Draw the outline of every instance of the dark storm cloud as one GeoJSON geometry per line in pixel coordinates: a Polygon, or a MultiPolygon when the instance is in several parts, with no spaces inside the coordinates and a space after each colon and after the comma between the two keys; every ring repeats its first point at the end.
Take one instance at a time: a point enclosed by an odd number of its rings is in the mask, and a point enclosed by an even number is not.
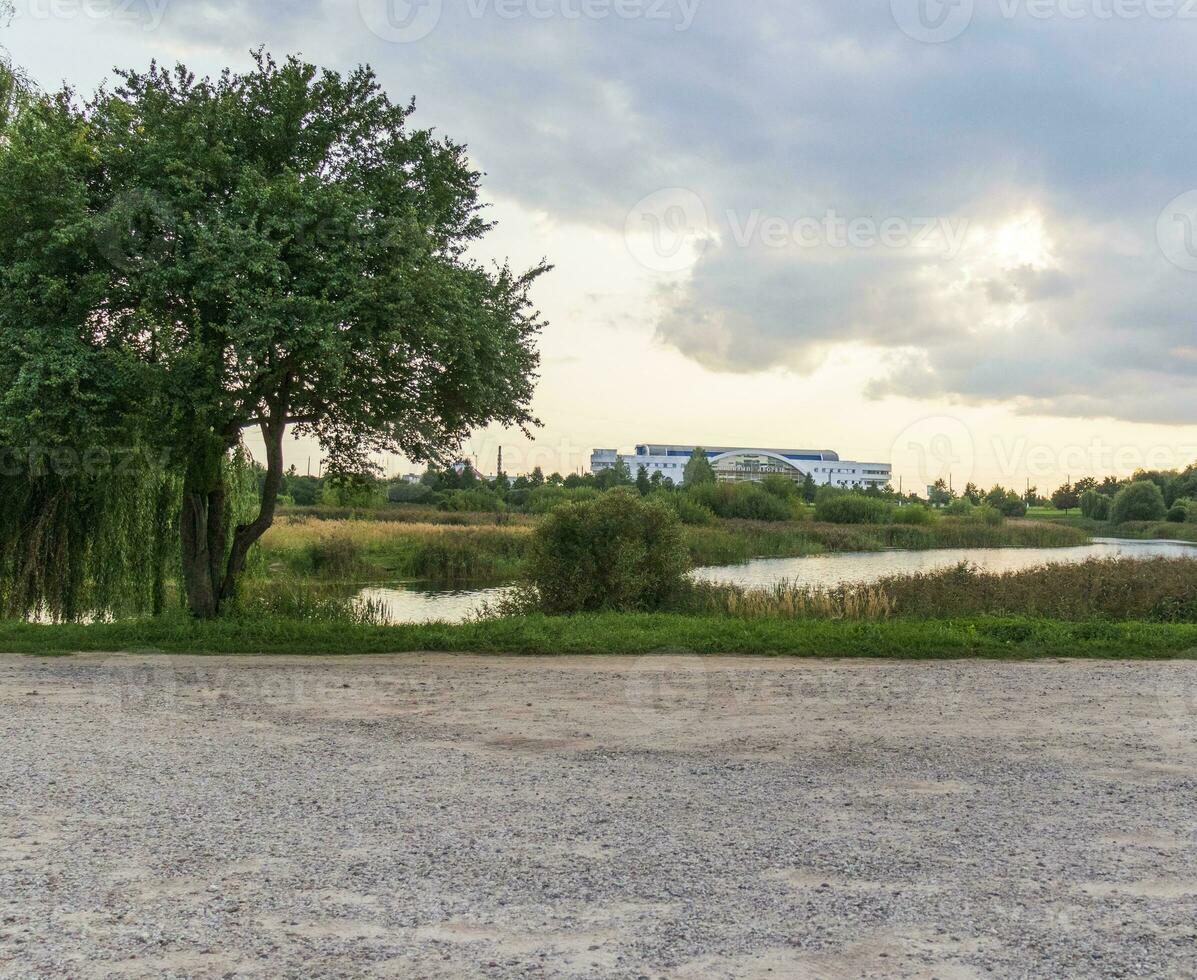
{"type": "Polygon", "coordinates": [[[750,371],[781,365],[809,372],[836,343],[854,342],[889,352],[868,392],[1010,402],[1035,412],[1185,423],[1197,415],[1197,342],[1193,311],[1197,273],[1181,267],[1157,243],[1157,223],[1167,203],[1196,186],[1197,119],[1189,97],[1197,82],[1197,24],[1178,3],[1173,17],[1107,15],[1116,0],[1061,0],[1054,14],[1033,16],[1020,0],[978,1],[967,29],[945,44],[924,44],[899,30],[889,2],[760,0],[750,4],[646,0],[627,15],[589,16],[586,0],[434,0],[410,13],[437,15],[419,39],[396,43],[378,31],[382,5],[403,14],[405,0],[283,0],[254,4],[208,1],[171,4],[163,29],[242,52],[252,44],[285,45],[321,62],[371,61],[396,99],[418,96],[421,121],[464,140],[489,174],[487,188],[563,220],[621,231],[637,201],[664,187],[689,188],[704,202],[716,238],[682,284],[663,284],[658,336],[694,359],[719,370],[750,371]],[[829,212],[874,223],[932,218],[968,224],[969,240],[961,250],[738,240],[734,230],[758,215],[793,223],[829,212]],[[1004,246],[998,232],[1030,213],[1041,222],[1037,255],[1004,246]]]}

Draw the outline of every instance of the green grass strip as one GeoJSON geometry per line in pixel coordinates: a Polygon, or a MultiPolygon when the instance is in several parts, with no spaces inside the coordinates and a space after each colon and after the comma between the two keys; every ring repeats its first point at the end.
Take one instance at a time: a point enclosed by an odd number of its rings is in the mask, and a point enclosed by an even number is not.
{"type": "Polygon", "coordinates": [[[1197,624],[1087,621],[1073,622],[1017,617],[984,617],[949,620],[895,620],[879,622],[760,619],[672,615],[601,614],[559,618],[536,616],[458,625],[356,626],[288,620],[237,620],[197,623],[178,618],[91,625],[42,625],[13,622],[0,623],[0,652],[39,654],[83,652],[161,652],[166,653],[336,655],[441,652],[544,655],[635,655],[668,652],[786,656],[921,659],[981,658],[1024,659],[1052,657],[1140,659],[1197,659],[1197,624]]]}

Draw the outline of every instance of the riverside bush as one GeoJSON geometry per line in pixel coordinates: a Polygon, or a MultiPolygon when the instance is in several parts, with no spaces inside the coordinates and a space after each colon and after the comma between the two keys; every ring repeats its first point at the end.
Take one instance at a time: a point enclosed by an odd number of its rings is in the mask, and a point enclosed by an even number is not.
{"type": "Polygon", "coordinates": [[[605,611],[653,611],[668,605],[681,592],[689,561],[678,516],[670,507],[619,488],[596,500],[563,505],[549,514],[534,533],[527,565],[528,582],[534,587],[541,610],[553,614],[605,611]]]}
{"type": "Polygon", "coordinates": [[[684,492],[693,502],[708,509],[720,518],[779,522],[791,520],[793,513],[790,503],[786,499],[768,491],[758,483],[708,483],[688,488],[684,492]]]}
{"type": "Polygon", "coordinates": [[[815,507],[815,520],[822,523],[843,524],[885,524],[893,522],[895,508],[883,500],[824,488],[819,492],[815,507]]]}
{"type": "Polygon", "coordinates": [[[1113,524],[1120,524],[1133,521],[1163,521],[1168,511],[1163,493],[1156,483],[1145,480],[1132,483],[1118,492],[1111,507],[1110,519],[1113,524]]]}
{"type": "Polygon", "coordinates": [[[894,509],[892,516],[892,523],[899,525],[925,526],[935,523],[936,515],[927,507],[919,504],[913,504],[894,509]]]}

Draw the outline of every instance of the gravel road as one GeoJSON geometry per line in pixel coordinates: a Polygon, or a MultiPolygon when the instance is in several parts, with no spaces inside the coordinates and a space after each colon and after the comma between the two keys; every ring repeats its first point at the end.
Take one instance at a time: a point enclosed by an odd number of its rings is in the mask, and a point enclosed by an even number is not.
{"type": "Polygon", "coordinates": [[[629,978],[1084,977],[1197,976],[1197,663],[868,663],[689,657],[524,659],[434,656],[344,658],[0,657],[0,977],[606,977],[629,978]]]}

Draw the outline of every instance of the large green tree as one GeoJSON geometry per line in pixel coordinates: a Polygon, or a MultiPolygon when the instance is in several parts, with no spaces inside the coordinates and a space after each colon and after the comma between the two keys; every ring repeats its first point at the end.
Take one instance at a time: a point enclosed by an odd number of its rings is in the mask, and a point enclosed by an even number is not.
{"type": "Polygon", "coordinates": [[[186,602],[197,617],[212,617],[232,595],[252,546],[271,525],[284,472],[284,447],[289,432],[317,437],[336,472],[353,472],[374,452],[400,452],[414,459],[445,459],[474,428],[495,422],[529,428],[541,322],[527,295],[545,264],[524,272],[478,264],[466,250],[489,230],[478,201],[479,178],[461,145],[408,125],[415,106],[392,104],[368,67],[344,76],[289,58],[280,63],[259,51],[251,72],[199,79],[184,67],[119,72],[120,84],[80,106],[69,91],[36,104],[11,125],[0,159],[0,401],[0,445],[22,445],[48,434],[108,445],[139,442],[159,448],[183,480],[179,539],[186,602]],[[241,523],[232,521],[225,462],[250,428],[261,432],[266,467],[257,514],[241,523]]]}

